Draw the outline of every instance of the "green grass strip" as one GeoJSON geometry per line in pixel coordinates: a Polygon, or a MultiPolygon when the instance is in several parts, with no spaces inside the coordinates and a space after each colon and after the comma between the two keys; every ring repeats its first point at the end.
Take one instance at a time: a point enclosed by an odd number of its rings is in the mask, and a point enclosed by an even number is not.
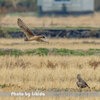
{"type": "Polygon", "coordinates": [[[60,49],[56,48],[49,49],[45,48],[38,48],[36,49],[30,49],[26,50],[12,49],[0,49],[0,56],[10,55],[11,56],[15,56],[30,55],[36,55],[43,56],[54,55],[69,56],[89,56],[94,55],[99,56],[100,54],[100,49],[95,49],[81,50],[80,49],[76,50],[71,50],[63,48],[60,49]]]}

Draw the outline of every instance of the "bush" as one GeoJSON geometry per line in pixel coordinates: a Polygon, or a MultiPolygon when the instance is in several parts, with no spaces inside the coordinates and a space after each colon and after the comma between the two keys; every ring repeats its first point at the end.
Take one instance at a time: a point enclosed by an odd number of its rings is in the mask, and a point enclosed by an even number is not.
{"type": "Polygon", "coordinates": [[[37,9],[37,0],[15,0],[17,1],[13,0],[0,0],[0,11],[1,13],[6,12],[6,13],[9,12],[16,12],[14,11],[20,12],[31,11],[35,11],[36,13],[37,9]],[[4,9],[5,9],[5,10],[4,11],[4,9]]]}
{"type": "Polygon", "coordinates": [[[4,37],[9,38],[10,36],[7,31],[7,30],[1,27],[0,28],[0,37],[4,37]]]}

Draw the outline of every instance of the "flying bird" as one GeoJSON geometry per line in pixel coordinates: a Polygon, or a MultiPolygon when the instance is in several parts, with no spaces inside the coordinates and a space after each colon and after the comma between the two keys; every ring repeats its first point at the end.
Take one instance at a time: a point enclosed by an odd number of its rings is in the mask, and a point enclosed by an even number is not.
{"type": "Polygon", "coordinates": [[[23,40],[28,41],[32,41],[36,40],[34,41],[44,42],[48,42],[45,36],[41,35],[40,36],[36,36],[28,27],[29,26],[25,25],[25,23],[19,18],[18,17],[17,23],[18,25],[23,31],[26,36],[27,37],[23,40]]]}
{"type": "Polygon", "coordinates": [[[88,87],[89,88],[90,88],[86,82],[82,79],[80,74],[78,74],[77,76],[78,82],[77,80],[77,85],[80,89],[88,87]]]}

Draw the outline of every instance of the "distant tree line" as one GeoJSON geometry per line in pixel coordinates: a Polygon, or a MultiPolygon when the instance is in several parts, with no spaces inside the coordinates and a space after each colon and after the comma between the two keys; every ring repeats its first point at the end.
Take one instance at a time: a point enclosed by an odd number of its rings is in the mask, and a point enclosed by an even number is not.
{"type": "Polygon", "coordinates": [[[22,12],[33,11],[37,11],[38,10],[37,5],[37,0],[0,0],[0,13],[1,13],[16,12],[14,11],[18,12],[22,12]]]}

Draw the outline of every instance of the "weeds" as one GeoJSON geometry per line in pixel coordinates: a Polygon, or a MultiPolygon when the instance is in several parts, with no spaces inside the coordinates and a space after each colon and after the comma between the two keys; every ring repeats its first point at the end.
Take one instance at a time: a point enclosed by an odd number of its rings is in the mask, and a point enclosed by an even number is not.
{"type": "Polygon", "coordinates": [[[31,87],[30,90],[34,89],[32,88],[44,90],[53,89],[53,88],[66,90],[66,91],[72,89],[72,91],[78,91],[76,84],[77,79],[76,78],[77,74],[79,74],[80,73],[84,79],[88,82],[91,87],[95,87],[95,90],[93,89],[92,91],[99,91],[100,89],[100,83],[99,85],[100,79],[100,74],[99,67],[94,70],[94,67],[91,67],[91,65],[89,65],[89,61],[93,61],[98,62],[100,59],[100,57],[98,56],[59,56],[44,56],[28,55],[25,55],[21,56],[16,56],[18,57],[12,56],[1,56],[0,59],[0,71],[3,73],[0,73],[0,77],[1,81],[0,82],[2,89],[6,89],[4,87],[10,86],[8,85],[10,84],[14,84],[15,92],[16,90],[16,88],[19,89],[18,86],[20,86],[20,90],[22,91],[29,89],[29,87],[31,87]],[[91,60],[94,58],[96,60],[91,60]],[[15,87],[16,85],[17,87],[15,87]],[[7,85],[4,85],[5,84],[7,85]],[[67,87],[67,90],[66,89],[67,87]]]}
{"type": "Polygon", "coordinates": [[[91,60],[90,62],[89,60],[89,65],[94,68],[94,70],[100,65],[100,61],[91,60]]]}
{"type": "Polygon", "coordinates": [[[2,56],[7,55],[14,56],[12,55],[16,56],[29,55],[36,55],[43,56],[52,55],[56,55],[67,56],[65,55],[74,56],[87,56],[96,55],[100,55],[100,50],[99,49],[91,50],[92,49],[86,50],[71,50],[63,48],[60,49],[56,48],[51,49],[43,48],[39,48],[35,49],[31,50],[33,49],[29,50],[27,50],[23,51],[18,49],[0,49],[0,55],[2,56]]]}
{"type": "Polygon", "coordinates": [[[47,68],[57,68],[55,67],[59,64],[55,63],[51,62],[53,61],[48,60],[47,62],[47,66],[46,64],[47,68]]]}

